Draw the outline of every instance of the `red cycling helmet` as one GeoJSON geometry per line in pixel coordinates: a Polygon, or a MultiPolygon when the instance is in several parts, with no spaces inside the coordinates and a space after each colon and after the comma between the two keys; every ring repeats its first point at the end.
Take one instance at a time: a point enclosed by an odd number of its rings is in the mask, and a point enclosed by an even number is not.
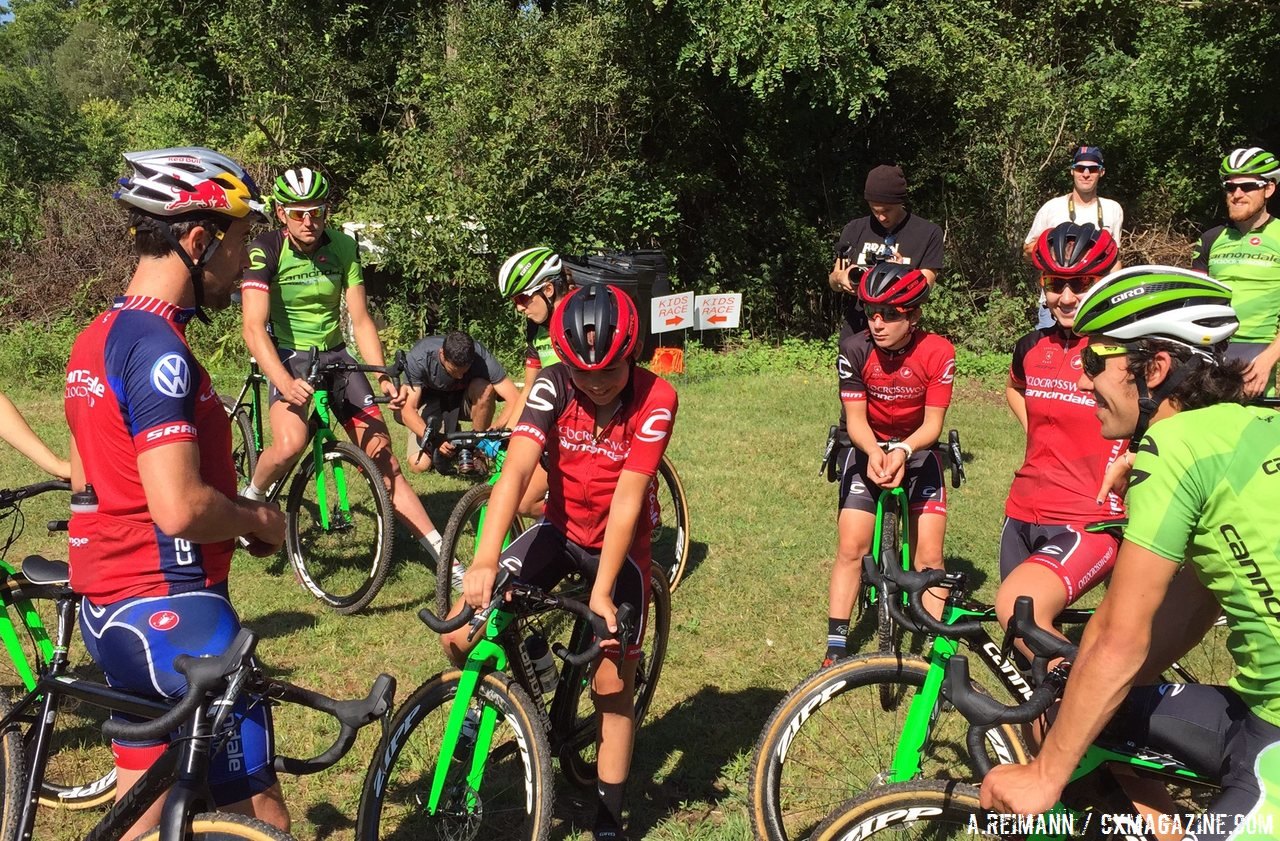
{"type": "Polygon", "coordinates": [[[928,297],[930,290],[927,276],[920,270],[902,263],[880,262],[865,272],[859,282],[858,297],[865,304],[897,307],[903,309],[912,309],[920,306],[928,297]]]}
{"type": "Polygon", "coordinates": [[[551,320],[550,337],[554,351],[564,363],[577,370],[590,371],[606,368],[620,359],[631,361],[639,342],[639,314],[635,304],[627,294],[617,287],[605,284],[587,284],[572,291],[555,310],[551,320]]]}
{"type": "Polygon", "coordinates": [[[1100,230],[1089,224],[1080,225],[1069,222],[1065,222],[1042,233],[1038,239],[1032,254],[1033,265],[1045,274],[1061,276],[1103,276],[1109,272],[1118,259],[1118,248],[1112,236],[1105,230],[1100,230]]]}

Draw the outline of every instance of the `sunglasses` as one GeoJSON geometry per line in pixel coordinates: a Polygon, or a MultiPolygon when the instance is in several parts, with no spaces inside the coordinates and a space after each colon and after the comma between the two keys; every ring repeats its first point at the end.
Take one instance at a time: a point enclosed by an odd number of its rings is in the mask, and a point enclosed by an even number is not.
{"type": "Polygon", "coordinates": [[[1088,164],[1080,164],[1072,166],[1072,171],[1079,173],[1096,173],[1101,171],[1102,167],[1098,165],[1088,164]]]}
{"type": "Polygon", "coordinates": [[[1081,356],[1081,363],[1083,371],[1090,379],[1094,379],[1102,373],[1106,365],[1106,359],[1110,357],[1124,355],[1129,352],[1129,348],[1123,345],[1089,344],[1083,350],[1081,356]]]}
{"type": "Polygon", "coordinates": [[[868,322],[878,317],[885,322],[897,322],[907,318],[910,311],[894,306],[870,305],[865,305],[864,309],[868,322]]]}
{"type": "Polygon", "coordinates": [[[512,298],[513,303],[518,306],[527,307],[533,299],[533,294],[521,292],[515,295],[512,298]]]}
{"type": "Polygon", "coordinates": [[[1248,194],[1265,188],[1269,182],[1265,181],[1249,181],[1231,182],[1225,181],[1221,184],[1223,189],[1228,195],[1238,190],[1248,194]]]}
{"type": "Polygon", "coordinates": [[[321,204],[320,205],[303,207],[284,207],[283,210],[287,218],[294,221],[301,221],[307,218],[318,220],[323,220],[327,215],[327,205],[321,204]]]}
{"type": "Polygon", "coordinates": [[[1042,287],[1055,294],[1061,294],[1065,288],[1070,288],[1075,295],[1081,295],[1099,280],[1099,276],[1090,275],[1069,277],[1050,275],[1041,275],[1040,282],[1042,287]]]}

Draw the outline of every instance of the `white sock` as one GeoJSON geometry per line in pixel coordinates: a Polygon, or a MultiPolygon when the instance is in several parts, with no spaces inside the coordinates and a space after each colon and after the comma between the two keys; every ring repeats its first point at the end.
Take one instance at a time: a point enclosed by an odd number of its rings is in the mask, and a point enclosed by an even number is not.
{"type": "Polygon", "coordinates": [[[250,482],[240,494],[243,498],[254,501],[263,501],[266,495],[251,482],[250,482]]]}
{"type": "Polygon", "coordinates": [[[420,544],[430,552],[434,558],[438,560],[442,551],[442,537],[437,529],[433,529],[432,531],[420,539],[420,544]]]}

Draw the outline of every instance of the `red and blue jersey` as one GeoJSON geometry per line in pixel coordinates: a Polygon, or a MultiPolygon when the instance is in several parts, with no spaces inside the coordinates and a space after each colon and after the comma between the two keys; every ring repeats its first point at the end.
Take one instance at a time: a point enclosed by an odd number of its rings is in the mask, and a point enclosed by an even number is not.
{"type": "Polygon", "coordinates": [[[1012,386],[1024,393],[1027,418],[1027,439],[1024,463],[1017,469],[1006,504],[1006,516],[1031,524],[1080,525],[1118,515],[1122,511],[1119,498],[1111,495],[1106,506],[1099,506],[1095,500],[1107,467],[1125,450],[1126,442],[1103,439],[1093,396],[1077,389],[1081,373],[1081,352],[1088,341],[1056,326],[1031,332],[1019,340],[1013,352],[1009,378],[1012,386]]]}
{"type": "MultiPolygon", "coordinates": [[[[597,435],[595,403],[575,388],[566,365],[558,363],[543,369],[531,386],[525,408],[512,436],[530,437],[543,446],[550,487],[544,516],[572,541],[586,548],[601,549],[614,492],[623,469],[654,476],[669,442],[678,402],[676,392],[669,383],[643,368],[634,368],[616,413],[597,435]]],[[[647,556],[652,527],[658,520],[655,494],[647,495],[648,528],[638,525],[631,551],[647,556]]]]}
{"type": "Polygon", "coordinates": [[[194,312],[155,298],[131,296],[119,299],[76,338],[68,364],[64,400],[65,413],[88,483],[93,485],[99,501],[98,512],[71,516],[69,557],[72,589],[100,605],[126,598],[172,594],[206,588],[226,580],[234,545],[231,540],[201,545],[165,534],[152,522],[137,464],[138,454],[156,447],[191,441],[198,445],[202,481],[231,498],[236,495],[230,424],[206,371],[198,364],[185,340],[185,325],[194,312]]]}

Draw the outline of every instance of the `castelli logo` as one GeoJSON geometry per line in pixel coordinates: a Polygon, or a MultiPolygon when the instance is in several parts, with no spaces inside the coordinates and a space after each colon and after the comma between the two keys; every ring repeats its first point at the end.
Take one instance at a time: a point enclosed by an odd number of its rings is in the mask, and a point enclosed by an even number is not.
{"type": "Polygon", "coordinates": [[[913,377],[913,370],[906,366],[903,366],[899,372],[901,378],[906,379],[913,377]]]}
{"type": "Polygon", "coordinates": [[[1082,370],[1082,364],[1080,355],[1073,355],[1070,361],[1070,367],[1074,370],[1082,370]]]}
{"type": "Polygon", "coordinates": [[[1249,244],[1253,246],[1258,246],[1262,243],[1260,237],[1254,236],[1249,239],[1249,244]]]}
{"type": "Polygon", "coordinates": [[[179,615],[170,610],[162,610],[152,614],[149,618],[148,623],[153,630],[162,631],[168,631],[176,627],[179,623],[179,615]]]}

